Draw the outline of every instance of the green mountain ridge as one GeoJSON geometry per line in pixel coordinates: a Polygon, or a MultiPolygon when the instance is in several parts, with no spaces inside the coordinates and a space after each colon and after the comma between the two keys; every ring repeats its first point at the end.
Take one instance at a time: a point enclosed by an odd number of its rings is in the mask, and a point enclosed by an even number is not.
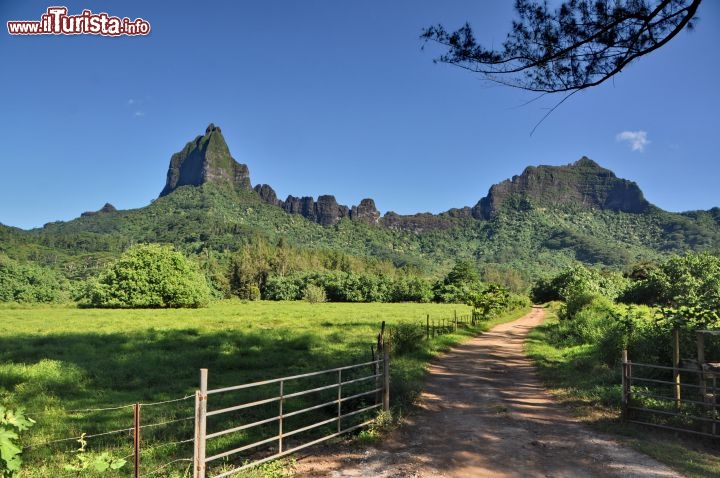
{"type": "Polygon", "coordinates": [[[581,209],[595,209],[621,212],[642,213],[650,207],[650,203],[646,201],[642,192],[636,183],[623,179],[617,178],[613,172],[602,167],[587,157],[583,157],[574,163],[566,166],[528,166],[521,175],[492,186],[486,197],[482,198],[472,210],[473,217],[487,219],[491,218],[509,202],[519,206],[528,201],[540,206],[551,207],[577,207],[581,209]]]}
{"type": "Polygon", "coordinates": [[[171,158],[166,185],[159,198],[146,207],[130,210],[116,210],[110,205],[70,221],[50,223],[41,228],[25,231],[0,224],[0,252],[15,260],[35,262],[58,270],[71,279],[82,279],[91,275],[134,243],[150,242],[171,243],[187,254],[223,257],[240,251],[251,243],[286,244],[299,250],[322,251],[349,256],[370,263],[387,262],[398,268],[409,268],[436,276],[448,271],[458,259],[476,262],[486,278],[513,283],[519,289],[536,279],[553,273],[576,261],[625,270],[635,263],[657,260],[665,255],[691,250],[720,251],[720,208],[682,213],[666,212],[648,203],[636,183],[618,177],[586,157],[566,166],[529,166],[522,174],[494,186],[474,207],[458,208],[439,214],[398,215],[390,211],[381,218],[370,198],[351,208],[339,205],[332,196],[278,200],[269,186],[251,187],[248,167],[233,160],[218,127],[210,124],[205,135],[197,137],[171,158]]]}

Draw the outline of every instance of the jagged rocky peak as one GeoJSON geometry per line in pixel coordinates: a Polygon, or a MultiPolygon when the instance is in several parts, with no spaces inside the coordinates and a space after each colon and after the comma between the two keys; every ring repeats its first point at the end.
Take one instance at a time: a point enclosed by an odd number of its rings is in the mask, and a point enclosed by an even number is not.
{"type": "Polygon", "coordinates": [[[107,213],[116,212],[117,210],[113,205],[109,203],[105,203],[105,205],[97,211],[88,211],[81,213],[81,217],[87,217],[94,216],[99,214],[103,214],[107,213]]]}
{"type": "Polygon", "coordinates": [[[288,213],[301,215],[309,220],[325,226],[331,226],[337,224],[342,218],[349,218],[355,220],[360,220],[374,224],[378,223],[380,216],[372,199],[363,199],[360,204],[351,208],[345,205],[338,204],[334,195],[321,195],[316,200],[311,196],[297,197],[290,195],[283,201],[275,200],[275,192],[268,185],[259,185],[254,188],[262,200],[270,204],[278,205],[288,213]]]}
{"type": "Polygon", "coordinates": [[[650,205],[635,182],[618,178],[613,172],[600,166],[588,157],[583,157],[575,163],[563,166],[539,166],[526,168],[521,175],[492,186],[487,196],[481,199],[472,209],[472,216],[478,219],[491,219],[503,208],[546,207],[566,206],[637,213],[645,211],[650,205]]]}
{"type": "Polygon", "coordinates": [[[320,195],[315,205],[315,210],[316,222],[324,226],[329,226],[338,223],[341,219],[349,216],[349,208],[346,206],[338,204],[336,198],[332,195],[320,195]]]}
{"type": "Polygon", "coordinates": [[[324,226],[329,226],[337,224],[343,218],[349,217],[349,207],[338,204],[336,198],[332,195],[320,195],[316,202],[314,198],[307,196],[299,198],[291,195],[289,195],[285,201],[280,201],[280,206],[287,212],[293,214],[298,214],[311,221],[316,222],[324,226]]]}
{"type": "Polygon", "coordinates": [[[192,141],[188,142],[182,150],[171,157],[166,184],[159,196],[165,196],[179,187],[188,185],[197,186],[208,183],[228,186],[235,189],[251,189],[248,166],[237,162],[231,155],[220,128],[211,123],[206,129],[205,134],[198,136],[192,141]]]}
{"type": "Polygon", "coordinates": [[[373,199],[366,198],[361,200],[360,204],[351,208],[350,213],[350,218],[356,220],[361,220],[373,224],[377,224],[380,218],[380,214],[376,207],[373,199]]]}
{"type": "Polygon", "coordinates": [[[262,201],[272,205],[280,205],[281,201],[278,200],[277,195],[273,188],[269,185],[265,184],[258,184],[252,189],[258,194],[262,201]]]}

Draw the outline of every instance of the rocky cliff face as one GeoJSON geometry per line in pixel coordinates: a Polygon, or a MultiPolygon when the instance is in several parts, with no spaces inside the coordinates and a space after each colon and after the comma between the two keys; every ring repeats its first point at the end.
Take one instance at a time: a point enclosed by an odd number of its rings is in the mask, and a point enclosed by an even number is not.
{"type": "Polygon", "coordinates": [[[336,198],[332,195],[323,195],[318,197],[317,201],[314,205],[314,213],[316,222],[324,226],[328,226],[336,224],[341,219],[349,216],[349,210],[347,206],[341,205],[338,204],[336,198]]]}
{"type": "MultiPolygon", "coordinates": [[[[382,220],[373,200],[368,198],[351,207],[340,205],[333,195],[322,195],[317,198],[288,196],[284,201],[278,199],[276,192],[267,184],[256,185],[253,189],[264,202],[281,208],[291,214],[297,214],[324,226],[332,226],[344,218],[382,225],[394,229],[421,231],[432,229],[445,229],[453,226],[453,219],[472,218],[486,220],[495,217],[500,210],[508,208],[517,209],[537,207],[564,207],[618,211],[636,213],[644,212],[650,205],[644,198],[642,192],[634,182],[618,178],[611,172],[584,156],[575,163],[563,166],[545,166],[529,167],[520,175],[492,186],[487,195],[471,208],[452,209],[439,215],[423,214],[405,216],[389,213],[382,220]]],[[[204,135],[197,137],[171,158],[165,187],[160,195],[165,196],[181,186],[190,185],[197,186],[207,183],[219,184],[236,190],[251,189],[248,167],[232,158],[219,127],[209,124],[204,135]]]]}
{"type": "Polygon", "coordinates": [[[226,186],[236,190],[253,188],[263,202],[283,208],[286,212],[299,215],[325,226],[337,224],[343,217],[374,223],[378,222],[380,215],[372,199],[363,199],[360,204],[351,208],[339,204],[333,195],[320,195],[317,200],[311,197],[295,197],[291,195],[284,201],[278,199],[277,194],[271,186],[266,184],[259,184],[252,188],[250,180],[248,167],[235,161],[232,157],[219,127],[210,124],[203,135],[186,144],[183,150],[172,155],[168,171],[166,184],[160,195],[165,196],[179,187],[188,185],[197,186],[208,183],[226,186]]]}
{"type": "Polygon", "coordinates": [[[478,219],[491,219],[503,208],[508,207],[519,209],[538,206],[543,207],[559,207],[568,206],[576,208],[607,210],[637,213],[645,211],[650,205],[645,199],[636,183],[623,179],[617,178],[613,172],[601,167],[590,159],[584,157],[574,163],[564,166],[546,166],[528,167],[521,175],[492,186],[487,196],[481,199],[472,209],[472,216],[478,219]]]}
{"type": "Polygon", "coordinates": [[[321,195],[315,200],[312,196],[298,197],[290,195],[283,201],[277,199],[277,194],[270,185],[263,184],[253,187],[256,192],[264,202],[281,207],[288,213],[301,215],[309,220],[325,226],[331,226],[337,224],[341,219],[346,218],[368,222],[374,224],[379,222],[380,214],[372,199],[363,199],[359,205],[350,207],[338,204],[334,195],[321,195]]]}
{"type": "Polygon", "coordinates": [[[277,197],[276,193],[272,187],[266,184],[258,184],[253,188],[255,192],[259,195],[262,200],[267,203],[273,205],[280,205],[280,202],[277,197]]]}
{"type": "Polygon", "coordinates": [[[246,165],[238,163],[231,155],[220,129],[213,124],[210,124],[203,135],[186,144],[182,151],[174,154],[171,158],[165,187],[159,196],[165,196],[179,187],[187,185],[197,186],[207,183],[211,183],[228,186],[234,189],[251,189],[249,171],[246,165]]]}
{"type": "Polygon", "coordinates": [[[369,198],[361,200],[360,204],[351,208],[350,213],[350,218],[354,220],[360,220],[372,224],[378,223],[380,217],[380,213],[376,208],[374,200],[369,198]]]}

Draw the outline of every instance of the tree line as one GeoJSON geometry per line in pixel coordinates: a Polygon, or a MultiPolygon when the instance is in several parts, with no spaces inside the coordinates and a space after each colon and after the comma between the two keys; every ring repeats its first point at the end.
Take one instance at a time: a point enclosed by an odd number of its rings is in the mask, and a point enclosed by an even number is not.
{"type": "MultiPolygon", "coordinates": [[[[671,338],[673,330],[679,330],[682,350],[692,352],[695,348],[695,330],[720,329],[720,256],[708,253],[687,253],[683,255],[674,255],[659,263],[646,262],[636,265],[624,274],[618,272],[577,265],[555,276],[538,282],[532,290],[533,299],[538,302],[563,301],[559,311],[559,322],[554,331],[556,343],[564,345],[591,345],[600,360],[611,366],[618,361],[623,349],[628,349],[633,361],[672,364],[671,338]]],[[[720,357],[720,340],[708,345],[708,356],[720,357]]]]}
{"type": "Polygon", "coordinates": [[[346,302],[438,302],[470,304],[486,318],[501,310],[527,303],[527,299],[500,285],[483,282],[480,278],[477,265],[469,261],[460,261],[443,277],[433,278],[409,267],[397,268],[390,262],[363,260],[337,251],[314,251],[295,249],[280,241],[274,245],[257,240],[231,255],[208,250],[195,256],[186,256],[170,245],[142,244],[132,246],[116,260],[108,263],[100,273],[87,279],[71,281],[51,269],[29,263],[24,264],[6,257],[0,257],[0,301],[29,303],[74,301],[85,307],[134,308],[203,307],[212,300],[233,297],[245,300],[296,300],[346,302]]]}

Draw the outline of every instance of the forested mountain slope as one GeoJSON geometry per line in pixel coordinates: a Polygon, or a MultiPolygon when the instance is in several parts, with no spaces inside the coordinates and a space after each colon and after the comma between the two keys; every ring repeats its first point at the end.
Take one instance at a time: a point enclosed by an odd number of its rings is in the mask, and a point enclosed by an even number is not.
{"type": "Polygon", "coordinates": [[[429,275],[445,272],[458,260],[474,260],[488,278],[521,284],[556,271],[575,260],[621,269],[637,263],[688,250],[720,251],[720,208],[678,214],[660,210],[645,199],[638,185],[614,174],[586,157],[566,166],[531,166],[518,176],[491,187],[487,195],[473,207],[466,206],[435,215],[427,213],[405,216],[390,212],[381,217],[372,199],[366,199],[356,206],[340,206],[333,196],[278,199],[269,184],[252,186],[248,167],[234,161],[219,128],[213,125],[171,157],[166,183],[159,198],[144,208],[120,211],[109,205],[71,221],[51,223],[27,232],[0,224],[0,252],[19,261],[33,261],[59,270],[72,279],[85,278],[133,244],[145,242],[171,243],[187,254],[232,254],[253,243],[286,244],[296,249],[345,255],[358,261],[383,262],[429,275]]]}

